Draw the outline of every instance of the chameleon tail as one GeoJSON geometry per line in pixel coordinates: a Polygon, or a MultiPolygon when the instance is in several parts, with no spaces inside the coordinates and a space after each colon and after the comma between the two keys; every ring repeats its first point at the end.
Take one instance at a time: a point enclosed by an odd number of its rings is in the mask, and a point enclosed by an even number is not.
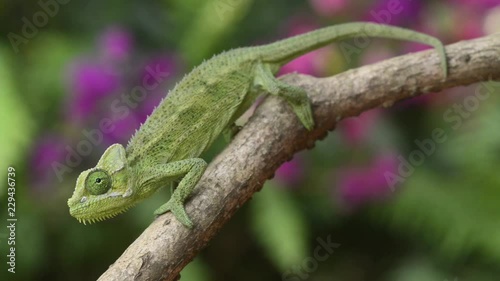
{"type": "Polygon", "coordinates": [[[333,42],[351,38],[361,37],[365,36],[372,37],[388,38],[402,40],[413,41],[422,43],[433,46],[438,52],[441,59],[441,65],[446,77],[447,74],[447,64],[444,47],[438,39],[428,35],[421,33],[393,26],[364,22],[353,22],[327,27],[279,41],[271,44],[260,46],[262,54],[263,62],[278,64],[280,66],[302,55],[327,45],[333,42]]]}

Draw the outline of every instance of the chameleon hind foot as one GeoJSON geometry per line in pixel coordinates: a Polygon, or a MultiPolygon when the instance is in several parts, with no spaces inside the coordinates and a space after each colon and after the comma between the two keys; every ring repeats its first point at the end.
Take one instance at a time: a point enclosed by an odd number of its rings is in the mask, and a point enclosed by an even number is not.
{"type": "MultiPolygon", "coordinates": [[[[311,105],[306,93],[303,89],[296,87],[291,86],[287,89],[289,89],[288,95],[293,97],[287,99],[292,108],[292,109],[299,119],[305,128],[309,131],[313,129],[314,125],[314,121],[312,113],[311,105]],[[295,96],[294,93],[299,93],[295,96]]],[[[285,99],[289,96],[285,95],[285,99]]]]}
{"type": "Polygon", "coordinates": [[[154,213],[154,214],[158,216],[163,214],[169,211],[173,213],[177,220],[187,227],[190,228],[194,227],[192,222],[189,218],[186,212],[182,202],[180,200],[176,200],[176,198],[171,198],[168,202],[158,208],[154,213]]]}
{"type": "Polygon", "coordinates": [[[256,68],[256,77],[254,82],[256,86],[260,87],[265,91],[273,95],[278,96],[286,100],[303,125],[308,130],[312,130],[314,126],[314,121],[311,108],[311,104],[306,92],[304,89],[291,85],[285,83],[280,80],[276,79],[268,66],[261,64],[256,68]]]}

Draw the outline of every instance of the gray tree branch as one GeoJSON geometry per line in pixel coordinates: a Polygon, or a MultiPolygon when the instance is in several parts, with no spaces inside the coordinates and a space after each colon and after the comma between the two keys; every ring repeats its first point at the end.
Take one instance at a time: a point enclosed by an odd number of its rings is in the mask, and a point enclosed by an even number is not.
{"type": "Polygon", "coordinates": [[[98,280],[176,280],[181,269],[188,263],[204,248],[217,232],[252,195],[261,189],[264,182],[273,176],[276,169],[298,151],[313,147],[315,142],[325,137],[329,130],[333,129],[338,121],[344,118],[357,115],[366,110],[380,106],[389,107],[396,101],[426,93],[488,80],[500,80],[500,33],[479,39],[460,42],[446,47],[449,64],[449,77],[444,81],[437,53],[433,50],[410,54],[355,69],[327,78],[318,78],[302,75],[289,75],[283,78],[288,83],[302,87],[307,90],[312,101],[316,128],[309,132],[302,127],[295,116],[284,102],[276,98],[270,97],[260,106],[254,115],[223,152],[211,162],[187,204],[187,211],[196,226],[191,230],[185,228],[169,213],[157,218],[126,250],[122,255],[98,280]]]}

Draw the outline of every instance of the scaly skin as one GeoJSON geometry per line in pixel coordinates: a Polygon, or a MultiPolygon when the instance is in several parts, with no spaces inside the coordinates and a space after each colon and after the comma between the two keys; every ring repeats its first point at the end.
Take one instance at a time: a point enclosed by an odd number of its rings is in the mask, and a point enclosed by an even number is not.
{"type": "Polygon", "coordinates": [[[172,184],[175,179],[180,181],[170,200],[155,211],[156,216],[171,211],[181,223],[188,227],[193,225],[184,208],[184,203],[203,174],[207,164],[199,155],[208,148],[219,134],[232,131],[236,119],[251,106],[260,91],[285,98],[306,129],[311,130],[314,126],[310,102],[304,90],[284,83],[274,77],[280,67],[293,59],[313,50],[342,39],[364,36],[389,38],[421,42],[435,47],[441,57],[444,76],[448,73],[444,48],[440,41],[432,37],[405,29],[369,23],[348,23],[318,30],[266,45],[234,49],[216,56],[198,66],[182,80],[178,84],[160,104],[132,138],[126,149],[121,144],[114,144],[107,149],[95,167],[81,173],[77,181],[75,190],[68,202],[70,214],[83,223],[103,220],[125,211],[160,188],[172,184]]]}

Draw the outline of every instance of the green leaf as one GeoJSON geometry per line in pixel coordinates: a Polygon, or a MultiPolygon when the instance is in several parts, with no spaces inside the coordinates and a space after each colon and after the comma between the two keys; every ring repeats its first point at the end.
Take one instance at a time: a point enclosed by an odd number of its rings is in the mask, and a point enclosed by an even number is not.
{"type": "MultiPolygon", "coordinates": [[[[423,281],[421,280],[430,281],[444,281],[448,280],[444,274],[436,269],[430,262],[426,260],[415,259],[413,260],[406,260],[396,271],[391,274],[390,280],[399,281],[423,281]]],[[[455,281],[452,277],[450,281],[455,281]]]]}
{"type": "Polygon", "coordinates": [[[274,264],[283,271],[290,269],[293,265],[300,265],[309,252],[308,243],[308,235],[306,219],[293,199],[290,193],[274,186],[272,182],[268,182],[264,188],[255,197],[251,204],[252,226],[256,237],[274,264]]]}
{"type": "Polygon", "coordinates": [[[203,261],[202,259],[198,258],[196,258],[183,269],[180,274],[181,275],[181,279],[179,280],[185,280],[190,281],[188,280],[205,281],[212,280],[209,268],[208,267],[203,261]]]}
{"type": "Polygon", "coordinates": [[[248,11],[253,0],[240,0],[236,1],[216,0],[212,0],[203,2],[190,26],[183,37],[180,47],[184,54],[185,59],[192,63],[197,63],[211,54],[220,43],[235,30],[239,23],[244,17],[248,11]]]}
{"type": "Polygon", "coordinates": [[[457,126],[447,134],[447,141],[438,145],[435,153],[427,157],[424,164],[415,167],[415,171],[397,191],[397,197],[383,208],[374,211],[380,219],[393,228],[395,232],[402,232],[417,239],[432,244],[441,257],[447,260],[456,260],[466,258],[472,253],[478,253],[494,262],[500,262],[500,180],[497,169],[500,164],[500,132],[497,127],[500,120],[498,105],[500,101],[495,93],[500,91],[500,83],[491,83],[493,91],[488,99],[481,102],[475,110],[462,115],[461,126],[457,126]]]}
{"type": "MultiPolygon", "coordinates": [[[[14,85],[12,71],[12,63],[9,59],[13,52],[7,47],[0,45],[0,133],[0,158],[5,166],[1,167],[0,182],[7,182],[7,166],[18,164],[25,153],[26,149],[30,143],[33,136],[33,122],[29,112],[21,97],[19,92],[14,85]]],[[[0,191],[0,197],[3,197],[6,191],[3,187],[0,191]]]]}

